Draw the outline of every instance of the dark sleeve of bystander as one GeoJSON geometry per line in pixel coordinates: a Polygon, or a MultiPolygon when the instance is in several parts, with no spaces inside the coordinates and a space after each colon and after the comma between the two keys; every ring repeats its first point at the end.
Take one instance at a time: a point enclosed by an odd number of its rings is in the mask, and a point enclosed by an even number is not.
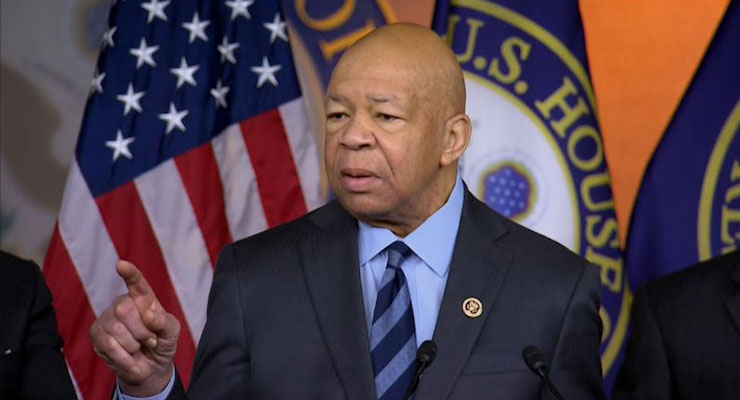
{"type": "Polygon", "coordinates": [[[62,352],[63,341],[58,332],[55,312],[52,305],[52,297],[39,268],[35,263],[21,259],[4,252],[0,252],[0,399],[34,399],[60,400],[76,399],[76,394],[67,369],[62,352]]]}

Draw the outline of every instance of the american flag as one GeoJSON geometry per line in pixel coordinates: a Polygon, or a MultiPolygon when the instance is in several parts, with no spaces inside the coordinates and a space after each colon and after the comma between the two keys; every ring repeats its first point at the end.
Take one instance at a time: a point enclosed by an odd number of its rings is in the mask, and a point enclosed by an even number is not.
{"type": "Polygon", "coordinates": [[[223,245],[295,218],[321,204],[318,153],[308,121],[292,59],[287,29],[277,1],[228,0],[204,1],[119,0],[112,7],[86,109],[57,224],[44,265],[44,273],[53,294],[66,358],[79,391],[85,399],[109,399],[115,377],[94,353],[88,331],[93,321],[126,288],[114,270],[117,259],[129,259],[141,269],[165,308],[179,319],[183,326],[175,362],[184,383],[188,385],[196,347],[206,319],[206,302],[218,254],[223,245]]]}

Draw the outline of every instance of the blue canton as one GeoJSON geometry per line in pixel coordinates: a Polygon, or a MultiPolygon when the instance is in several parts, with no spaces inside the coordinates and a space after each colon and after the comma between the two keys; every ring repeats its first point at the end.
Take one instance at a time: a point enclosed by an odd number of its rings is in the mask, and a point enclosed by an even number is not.
{"type": "Polygon", "coordinates": [[[256,2],[248,0],[204,1],[117,1],[111,11],[89,97],[75,156],[94,197],[106,193],[142,174],[169,159],[208,142],[229,126],[274,108],[301,95],[295,72],[286,27],[277,1],[256,2]]]}

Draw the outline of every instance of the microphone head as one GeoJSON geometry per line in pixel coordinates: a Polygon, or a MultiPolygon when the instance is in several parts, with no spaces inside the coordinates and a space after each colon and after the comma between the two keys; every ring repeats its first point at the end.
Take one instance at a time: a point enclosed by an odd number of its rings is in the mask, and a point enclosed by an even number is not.
{"type": "Polygon", "coordinates": [[[546,371],[547,365],[543,355],[537,347],[530,345],[523,348],[522,356],[526,364],[533,372],[538,373],[546,371]]]}
{"type": "Polygon", "coordinates": [[[437,351],[437,346],[435,342],[431,340],[425,340],[420,346],[417,352],[417,361],[424,364],[430,364],[435,359],[437,351]]]}

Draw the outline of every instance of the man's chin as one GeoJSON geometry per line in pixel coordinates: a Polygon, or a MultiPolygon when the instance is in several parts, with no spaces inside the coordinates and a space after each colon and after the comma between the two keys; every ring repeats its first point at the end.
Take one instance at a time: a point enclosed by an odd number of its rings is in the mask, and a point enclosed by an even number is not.
{"type": "Polygon", "coordinates": [[[381,196],[368,193],[337,193],[337,198],[341,205],[351,214],[356,218],[363,221],[369,221],[381,219],[387,216],[392,208],[391,206],[383,202],[381,196]]]}

